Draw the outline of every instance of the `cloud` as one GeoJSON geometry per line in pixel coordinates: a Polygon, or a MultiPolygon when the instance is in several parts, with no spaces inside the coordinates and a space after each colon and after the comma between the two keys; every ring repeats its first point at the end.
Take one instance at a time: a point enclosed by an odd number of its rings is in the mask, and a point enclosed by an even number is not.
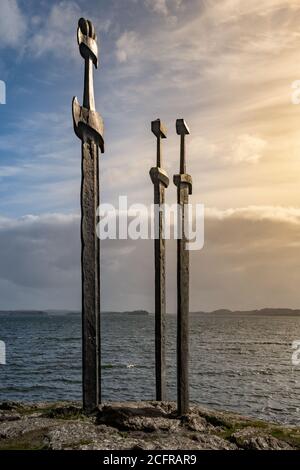
{"type": "MultiPolygon", "coordinates": [[[[97,108],[104,118],[106,127],[106,152],[101,161],[101,196],[108,202],[126,192],[133,202],[152,201],[153,191],[148,172],[155,160],[155,142],[149,128],[151,119],[161,117],[169,130],[164,147],[164,164],[170,176],[178,171],[179,143],[174,126],[176,117],[185,117],[191,128],[191,135],[187,139],[187,164],[194,181],[194,202],[204,201],[207,206],[218,208],[214,214],[207,213],[206,245],[203,251],[192,255],[193,282],[192,309],[223,306],[240,307],[265,306],[274,299],[278,304],[296,305],[297,249],[298,211],[282,207],[297,204],[299,193],[299,108],[290,103],[291,83],[299,77],[299,31],[300,9],[298,1],[274,0],[243,2],[236,0],[192,0],[185,2],[167,1],[148,4],[156,9],[155,17],[145,10],[145,3],[108,2],[112,7],[95,20],[97,31],[103,30],[102,68],[95,76],[97,108]],[[166,20],[177,14],[177,28],[166,20]],[[282,274],[282,269],[289,273],[286,280],[282,274]]],[[[70,99],[76,89],[82,90],[82,65],[79,61],[75,35],[83,1],[53,1],[32,20],[23,21],[25,26],[9,30],[3,40],[15,35],[12,43],[25,42],[28,54],[36,59],[48,57],[42,70],[37,60],[29,86],[33,100],[20,102],[19,114],[13,114],[0,143],[1,157],[0,207],[2,214],[55,211],[72,211],[79,203],[80,174],[80,144],[71,130],[70,99]],[[61,72],[60,58],[76,57],[80,71],[69,67],[61,72]],[[48,77],[49,69],[58,71],[54,84],[51,76],[45,88],[40,88],[41,73],[48,77]],[[34,114],[31,107],[48,109],[50,113],[34,114]],[[51,109],[58,110],[58,117],[52,114],[51,109]],[[20,119],[20,113],[32,118],[20,119]],[[28,21],[32,27],[24,29],[28,21]]],[[[117,308],[126,303],[129,308],[153,308],[153,243],[131,246],[117,244],[106,245],[103,261],[105,268],[103,276],[105,308],[117,308]],[[114,285],[120,286],[120,294],[110,293],[114,285]],[[136,267],[143,263],[143,271],[136,267]]],[[[12,271],[19,263],[10,249],[11,263],[3,253],[9,276],[2,269],[2,299],[9,291],[11,306],[17,294],[20,308],[33,302],[37,305],[61,303],[65,305],[78,295],[78,283],[70,280],[79,275],[79,265],[70,267],[65,284],[61,272],[57,276],[62,285],[54,284],[58,267],[51,265],[48,278],[35,267],[27,285],[12,271]]],[[[31,253],[35,264],[47,265],[44,253],[39,259],[34,234],[42,223],[39,219],[30,225],[34,242],[24,244],[24,253],[31,253]]],[[[53,222],[61,248],[68,242],[75,260],[80,248],[72,239],[67,228],[61,231],[59,222],[53,222]]],[[[170,310],[174,310],[175,261],[173,244],[169,244],[170,310]]],[[[21,220],[4,240],[4,246],[15,243],[14,232],[21,240],[25,222],[21,220]]],[[[15,76],[28,78],[28,62],[24,59],[22,64],[16,64],[15,76]]],[[[31,264],[18,248],[22,277],[31,264]]],[[[54,244],[44,234],[42,238],[51,259],[54,244]]],[[[175,187],[171,184],[166,196],[170,202],[176,199],[175,187]]],[[[17,5],[13,0],[2,4],[17,5]]],[[[7,30],[7,24],[3,24],[1,31],[7,30]]]]}
{"type": "MultiPolygon", "coordinates": [[[[78,48],[76,38],[76,30],[79,18],[83,15],[82,8],[75,2],[71,0],[63,0],[54,4],[50,10],[49,15],[44,18],[34,16],[33,20],[36,30],[28,44],[29,51],[37,58],[50,53],[56,57],[67,59],[72,58],[78,58],[78,48]]],[[[111,26],[111,22],[110,18],[99,19],[95,14],[92,19],[98,35],[101,31],[107,34],[111,26]]]]}
{"type": "Polygon", "coordinates": [[[194,309],[214,309],[226,306],[232,309],[245,309],[260,308],[265,306],[276,307],[289,306],[295,308],[299,306],[297,295],[297,278],[300,273],[300,269],[297,260],[300,247],[299,224],[300,208],[268,207],[258,207],[254,206],[223,211],[207,211],[206,218],[205,247],[203,251],[193,255],[192,264],[192,301],[194,309]]]}
{"type": "Polygon", "coordinates": [[[165,15],[168,15],[168,9],[167,5],[166,0],[146,0],[146,2],[145,3],[148,8],[154,12],[165,15]]]}
{"type": "Polygon", "coordinates": [[[65,286],[72,280],[72,270],[79,263],[73,260],[74,251],[79,245],[79,215],[51,214],[38,216],[29,215],[18,219],[0,219],[0,236],[2,245],[0,249],[1,257],[0,277],[17,285],[40,288],[45,287],[50,288],[59,286],[62,281],[65,286]]]}
{"type": "MultiPolygon", "coordinates": [[[[219,308],[246,309],[266,307],[298,307],[298,281],[300,274],[300,267],[297,261],[300,247],[300,209],[295,207],[251,206],[224,210],[210,208],[206,210],[205,229],[205,245],[203,251],[191,252],[191,310],[211,310],[219,308]]],[[[78,214],[45,214],[38,216],[26,216],[18,219],[0,218],[0,294],[3,308],[80,308],[80,218],[78,214]]],[[[101,263],[102,306],[103,310],[115,310],[145,308],[154,311],[154,278],[153,241],[107,240],[102,242],[101,263]]],[[[167,293],[168,311],[175,313],[176,307],[176,241],[168,241],[167,246],[167,293]]]]}
{"type": "Polygon", "coordinates": [[[267,142],[259,137],[247,134],[243,134],[234,138],[233,136],[234,143],[230,144],[230,138],[223,139],[217,143],[212,142],[200,136],[191,136],[191,140],[189,144],[189,152],[192,162],[197,162],[197,159],[199,164],[193,163],[193,168],[196,172],[200,171],[200,167],[205,161],[209,164],[219,165],[219,170],[221,166],[224,168],[240,164],[254,164],[259,162],[263,158],[264,152],[267,147],[267,142]]]}
{"type": "Polygon", "coordinates": [[[16,0],[1,0],[0,30],[0,48],[7,47],[16,47],[22,44],[25,34],[27,27],[27,21],[25,17],[20,9],[16,0]]]}
{"type": "Polygon", "coordinates": [[[46,308],[51,305],[56,307],[70,305],[74,308],[80,306],[80,236],[79,215],[52,214],[46,214],[39,216],[30,215],[16,219],[0,218],[0,256],[1,260],[0,269],[0,283],[1,309],[10,308],[46,308]],[[72,295],[74,300],[70,302],[72,295]]]}
{"type": "Polygon", "coordinates": [[[133,31],[125,31],[119,38],[116,42],[116,56],[118,61],[122,63],[127,62],[128,60],[136,57],[136,55],[140,53],[142,48],[142,44],[137,34],[133,31]]]}
{"type": "Polygon", "coordinates": [[[266,220],[271,222],[298,225],[300,224],[300,208],[292,207],[268,206],[247,206],[249,207],[237,208],[232,208],[223,210],[211,208],[206,210],[206,217],[218,220],[230,220],[237,219],[253,221],[262,221],[266,220]]]}
{"type": "Polygon", "coordinates": [[[18,206],[18,214],[23,214],[27,212],[29,207],[39,212],[52,211],[71,210],[79,206],[80,176],[80,146],[73,133],[70,109],[60,108],[58,112],[31,112],[21,117],[13,123],[9,133],[0,143],[0,152],[6,158],[0,165],[0,178],[1,182],[0,189],[0,213],[11,214],[18,206]]]}
{"type": "Polygon", "coordinates": [[[265,149],[267,145],[266,141],[258,137],[246,134],[245,134],[238,137],[232,147],[229,157],[229,159],[236,163],[257,163],[262,157],[265,149]]]}
{"type": "MultiPolygon", "coordinates": [[[[170,11],[173,7],[176,11],[177,10],[183,7],[183,3],[182,0],[145,0],[145,4],[148,9],[160,15],[166,16],[170,16],[170,11]]],[[[171,18],[175,18],[176,21],[176,18],[172,15],[171,18]]]]}
{"type": "Polygon", "coordinates": [[[13,166],[0,166],[0,179],[4,177],[8,177],[17,175],[20,171],[20,168],[13,166]]]}
{"type": "Polygon", "coordinates": [[[57,57],[61,57],[64,55],[67,60],[69,55],[75,56],[77,49],[75,38],[76,26],[81,15],[81,11],[79,7],[75,2],[63,0],[54,5],[51,9],[48,17],[44,18],[40,27],[30,40],[29,48],[31,52],[35,57],[39,57],[45,54],[50,53],[57,57]]]}

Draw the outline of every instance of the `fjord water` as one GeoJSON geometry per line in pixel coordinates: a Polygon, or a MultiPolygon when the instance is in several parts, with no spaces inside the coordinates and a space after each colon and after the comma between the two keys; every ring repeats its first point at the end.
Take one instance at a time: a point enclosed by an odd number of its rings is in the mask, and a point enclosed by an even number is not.
{"type": "MultiPolygon", "coordinates": [[[[192,401],[217,409],[233,411],[258,418],[289,424],[300,424],[300,366],[292,366],[292,342],[300,339],[300,316],[279,316],[230,313],[217,314],[191,314],[190,328],[191,336],[190,390],[192,401]]],[[[34,401],[81,400],[81,318],[79,314],[1,313],[0,318],[0,339],[6,343],[6,365],[0,365],[0,401],[9,400],[34,401]]],[[[108,400],[152,400],[155,395],[154,366],[154,315],[120,313],[103,314],[102,328],[103,374],[103,399],[108,400]]],[[[167,322],[168,399],[176,400],[176,315],[168,315],[167,322]]]]}

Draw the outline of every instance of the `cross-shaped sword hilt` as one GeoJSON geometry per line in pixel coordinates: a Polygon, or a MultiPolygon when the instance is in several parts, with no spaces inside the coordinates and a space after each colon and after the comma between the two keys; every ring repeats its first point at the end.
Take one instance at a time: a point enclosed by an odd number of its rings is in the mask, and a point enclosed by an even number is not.
{"type": "Polygon", "coordinates": [[[185,140],[185,136],[190,134],[190,131],[184,119],[177,119],[176,124],[176,128],[177,134],[181,136],[180,155],[180,174],[185,174],[186,172],[186,155],[185,140]]]}
{"type": "Polygon", "coordinates": [[[190,175],[186,173],[186,157],[185,136],[191,133],[184,119],[176,119],[176,130],[177,134],[181,136],[180,151],[180,172],[178,175],[174,175],[174,183],[179,189],[182,184],[188,185],[189,190],[189,194],[192,194],[192,179],[190,175]]]}
{"type": "Polygon", "coordinates": [[[152,133],[156,136],[157,142],[157,163],[156,167],[151,168],[150,172],[150,176],[153,183],[155,185],[159,184],[159,182],[162,182],[166,189],[169,184],[169,180],[168,176],[166,172],[162,167],[162,152],[161,139],[167,139],[167,131],[159,118],[151,122],[151,127],[152,133]]]}
{"type": "Polygon", "coordinates": [[[151,122],[151,127],[152,133],[156,136],[157,140],[157,167],[161,168],[162,166],[162,156],[161,143],[161,139],[166,139],[167,137],[167,131],[165,127],[163,125],[160,119],[155,120],[151,122]]]}
{"type": "Polygon", "coordinates": [[[91,21],[81,18],[78,23],[78,28],[77,33],[79,49],[81,54],[85,61],[84,95],[83,96],[83,106],[91,110],[95,110],[94,88],[93,77],[93,64],[97,69],[98,65],[98,51],[97,38],[95,33],[95,29],[91,21]]]}
{"type": "Polygon", "coordinates": [[[94,91],[93,74],[93,66],[98,67],[98,50],[97,39],[94,26],[91,21],[81,18],[78,23],[77,37],[80,54],[84,58],[85,62],[84,89],[83,98],[83,107],[80,106],[77,98],[73,98],[73,110],[74,130],[76,134],[82,141],[93,140],[101,148],[102,154],[104,151],[103,128],[103,121],[100,115],[96,112],[95,105],[94,91]]]}

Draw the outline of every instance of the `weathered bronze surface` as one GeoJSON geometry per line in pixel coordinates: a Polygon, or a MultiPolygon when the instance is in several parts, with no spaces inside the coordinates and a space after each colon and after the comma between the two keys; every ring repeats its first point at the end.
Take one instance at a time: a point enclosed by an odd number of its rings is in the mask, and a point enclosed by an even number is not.
{"type": "MultiPolygon", "coordinates": [[[[164,223],[164,216],[162,210],[158,210],[155,215],[156,236],[154,249],[155,253],[155,353],[156,375],[156,400],[161,401],[166,399],[166,379],[165,334],[166,299],[165,288],[166,277],[165,264],[165,254],[164,223]]],[[[165,202],[165,189],[169,184],[169,179],[166,172],[162,168],[162,158],[161,139],[166,138],[166,131],[158,118],[157,120],[152,122],[151,129],[157,139],[157,166],[150,169],[150,176],[154,186],[154,203],[158,209],[162,209],[165,202]]]]}
{"type": "Polygon", "coordinates": [[[77,37],[80,52],[85,61],[84,91],[83,106],[79,105],[77,98],[73,98],[73,120],[75,133],[82,142],[82,172],[81,195],[81,237],[82,249],[81,258],[82,280],[82,320],[83,394],[83,407],[88,412],[94,410],[101,401],[101,367],[100,344],[100,264],[99,260],[100,244],[96,233],[97,217],[97,209],[99,205],[99,146],[104,153],[103,126],[102,119],[95,109],[93,77],[93,66],[98,67],[98,49],[94,26],[90,21],[80,18],[78,25],[77,37]]]}
{"type": "Polygon", "coordinates": [[[177,382],[178,404],[178,414],[183,415],[189,412],[189,252],[186,248],[187,239],[184,228],[187,221],[188,214],[185,208],[189,201],[189,195],[192,194],[192,179],[190,175],[186,174],[186,160],[185,137],[190,133],[188,127],[183,119],[178,119],[176,123],[176,130],[181,139],[180,148],[180,174],[174,176],[174,183],[177,187],[177,199],[180,210],[181,222],[181,237],[177,242],[177,382]]]}

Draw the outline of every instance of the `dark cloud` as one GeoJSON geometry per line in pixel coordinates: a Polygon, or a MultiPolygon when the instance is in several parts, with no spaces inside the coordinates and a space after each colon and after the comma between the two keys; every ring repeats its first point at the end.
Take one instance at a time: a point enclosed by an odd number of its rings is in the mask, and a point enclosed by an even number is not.
{"type": "MultiPolygon", "coordinates": [[[[203,250],[191,252],[191,310],[210,310],[219,308],[246,309],[269,306],[278,307],[299,307],[298,281],[300,276],[300,265],[298,261],[298,254],[300,247],[300,211],[293,209],[271,208],[253,208],[219,211],[208,210],[205,225],[205,246],[203,250]]],[[[40,217],[27,217],[16,220],[0,220],[0,309],[11,308],[80,308],[81,289],[80,284],[80,220],[78,215],[45,215],[40,217]]],[[[137,241],[123,240],[101,241],[102,253],[101,265],[102,279],[102,305],[105,310],[122,310],[144,308],[154,311],[154,269],[152,240],[137,241]]],[[[176,241],[169,241],[167,247],[168,277],[168,310],[174,312],[176,308],[176,241]]]]}

